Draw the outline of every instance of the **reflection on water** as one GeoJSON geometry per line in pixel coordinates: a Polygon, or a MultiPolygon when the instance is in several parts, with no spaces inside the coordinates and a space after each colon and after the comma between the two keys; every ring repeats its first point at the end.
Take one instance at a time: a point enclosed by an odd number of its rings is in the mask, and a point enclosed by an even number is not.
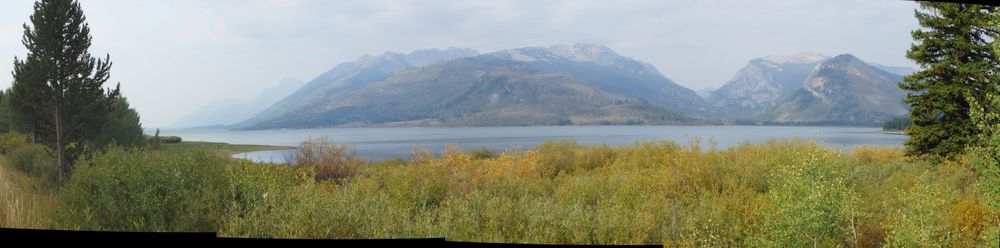
{"type": "Polygon", "coordinates": [[[242,158],[260,162],[268,162],[281,163],[285,161],[286,155],[287,155],[295,150],[274,150],[272,151],[259,151],[243,153],[238,153],[233,155],[233,157],[238,158],[242,158]]]}
{"type": "MultiPolygon", "coordinates": [[[[175,135],[191,141],[225,142],[235,144],[253,144],[287,146],[294,146],[311,137],[328,136],[331,142],[354,145],[358,155],[370,160],[379,160],[397,158],[408,158],[413,147],[428,148],[438,153],[447,143],[455,143],[464,149],[484,148],[498,150],[512,148],[527,149],[547,140],[574,140],[583,144],[602,144],[616,145],[645,141],[671,140],[683,144],[688,144],[692,138],[700,137],[702,146],[708,148],[710,138],[722,149],[745,141],[757,143],[772,139],[789,139],[793,138],[810,139],[829,147],[849,149],[857,145],[901,146],[907,136],[881,133],[879,128],[848,127],[746,126],[540,126],[536,127],[474,127],[452,128],[341,128],[251,131],[240,131],[196,129],[163,131],[160,135],[175,135]]],[[[238,154],[234,156],[259,161],[282,161],[287,151],[264,151],[238,154]]]]}

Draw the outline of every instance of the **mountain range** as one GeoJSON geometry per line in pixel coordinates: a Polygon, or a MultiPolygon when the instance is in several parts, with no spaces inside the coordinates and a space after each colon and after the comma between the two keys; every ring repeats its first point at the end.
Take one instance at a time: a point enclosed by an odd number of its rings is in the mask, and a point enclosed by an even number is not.
{"type": "Polygon", "coordinates": [[[903,75],[916,71],[906,67],[893,67],[864,62],[851,54],[844,54],[831,58],[821,54],[811,53],[800,53],[792,55],[772,56],[753,59],[728,82],[710,95],[709,99],[716,108],[722,109],[729,118],[775,123],[827,123],[850,124],[873,124],[905,115],[908,111],[902,100],[906,95],[897,85],[903,75]]]}
{"type": "Polygon", "coordinates": [[[852,55],[844,54],[820,62],[806,77],[801,88],[795,91],[791,96],[762,116],[765,119],[780,122],[830,122],[853,123],[876,123],[908,114],[908,108],[901,101],[907,94],[896,85],[903,76],[879,69],[860,60],[852,55]]]}
{"type": "Polygon", "coordinates": [[[266,122],[294,113],[298,113],[318,105],[322,105],[331,96],[352,90],[362,88],[374,82],[384,79],[401,70],[423,67],[440,62],[478,55],[476,51],[469,49],[449,48],[444,50],[436,49],[419,50],[408,54],[403,54],[387,52],[380,56],[363,56],[356,61],[340,64],[310,81],[303,87],[247,120],[235,125],[237,127],[248,127],[260,122],[266,122]]]}
{"type": "Polygon", "coordinates": [[[905,95],[896,85],[902,74],[911,73],[914,69],[866,63],[848,53],[832,57],[814,53],[772,56],[753,59],[730,80],[718,89],[695,92],[677,84],[650,64],[621,55],[606,46],[591,44],[575,44],[511,49],[481,54],[471,49],[458,48],[418,50],[410,53],[387,52],[378,56],[364,56],[354,61],[340,64],[253,115],[225,127],[239,129],[261,129],[374,126],[506,126],[531,125],[662,124],[699,124],[749,121],[760,122],[873,124],[906,114],[908,108],[900,101],[905,95]]]}
{"type": "Polygon", "coordinates": [[[805,79],[818,63],[829,58],[821,54],[807,53],[801,53],[795,55],[769,56],[751,60],[745,67],[738,71],[733,78],[709,96],[709,101],[715,106],[735,118],[750,118],[761,114],[770,110],[801,88],[805,79]]]}

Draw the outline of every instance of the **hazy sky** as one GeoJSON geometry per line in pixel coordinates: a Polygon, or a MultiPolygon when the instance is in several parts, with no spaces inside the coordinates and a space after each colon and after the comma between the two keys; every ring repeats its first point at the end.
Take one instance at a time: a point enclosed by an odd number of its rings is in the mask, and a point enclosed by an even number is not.
{"type": "MultiPolygon", "coordinates": [[[[249,99],[288,76],[308,81],[339,63],[350,61],[366,54],[378,55],[386,51],[406,52],[426,48],[467,47],[483,52],[530,46],[549,46],[561,43],[601,43],[626,56],[652,63],[664,74],[678,83],[695,90],[722,85],[752,58],[809,51],[831,55],[851,53],[866,61],[890,65],[914,66],[904,56],[912,41],[910,31],[918,27],[913,15],[916,4],[908,1],[885,0],[687,1],[538,1],[449,1],[341,1],[107,0],[81,2],[93,35],[92,55],[110,54],[113,63],[111,83],[121,82],[124,93],[139,112],[145,127],[163,126],[215,99],[249,99]]],[[[13,57],[25,57],[26,51],[21,43],[22,27],[32,12],[32,1],[0,1],[0,87],[10,87],[13,57]]]]}

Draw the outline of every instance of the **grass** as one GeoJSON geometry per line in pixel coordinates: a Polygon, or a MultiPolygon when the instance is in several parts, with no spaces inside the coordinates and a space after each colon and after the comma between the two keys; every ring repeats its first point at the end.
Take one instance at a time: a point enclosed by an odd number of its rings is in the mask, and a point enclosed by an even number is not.
{"type": "Polygon", "coordinates": [[[196,149],[209,149],[230,155],[241,153],[259,151],[296,149],[295,147],[285,146],[254,145],[238,144],[233,144],[218,142],[185,141],[184,141],[173,144],[161,144],[160,150],[169,151],[188,151],[196,149]]]}
{"type": "Polygon", "coordinates": [[[43,180],[31,176],[13,167],[5,156],[0,156],[0,227],[13,228],[29,228],[34,229],[51,228],[50,216],[57,205],[56,192],[51,186],[45,184],[43,180]]]}

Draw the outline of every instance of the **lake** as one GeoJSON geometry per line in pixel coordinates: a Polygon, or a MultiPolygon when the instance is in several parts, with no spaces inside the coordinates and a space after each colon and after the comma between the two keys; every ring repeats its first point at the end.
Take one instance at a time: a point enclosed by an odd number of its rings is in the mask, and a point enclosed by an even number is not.
{"type": "MultiPolygon", "coordinates": [[[[296,146],[310,137],[327,136],[332,143],[353,145],[358,155],[368,160],[379,160],[397,158],[408,158],[415,145],[438,153],[447,143],[454,143],[463,149],[485,148],[500,151],[510,148],[528,149],[547,140],[574,140],[583,144],[597,144],[606,143],[610,145],[628,144],[643,141],[671,140],[683,144],[689,144],[692,137],[701,137],[702,147],[710,148],[709,139],[714,139],[718,149],[733,146],[745,141],[757,143],[772,139],[788,139],[795,138],[810,139],[832,148],[850,148],[861,145],[888,146],[900,147],[907,136],[882,133],[880,128],[866,127],[756,126],[532,126],[528,127],[456,127],[354,128],[293,129],[248,131],[235,131],[216,129],[163,130],[160,135],[181,137],[186,141],[200,141],[223,142],[234,144],[252,144],[286,146],[296,146]]],[[[285,151],[260,151],[234,155],[259,161],[282,161],[285,151]]]]}

